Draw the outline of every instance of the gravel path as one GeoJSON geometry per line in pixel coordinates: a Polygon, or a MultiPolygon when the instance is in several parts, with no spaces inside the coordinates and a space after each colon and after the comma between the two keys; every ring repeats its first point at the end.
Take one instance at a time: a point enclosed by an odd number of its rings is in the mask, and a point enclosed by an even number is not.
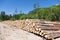
{"type": "Polygon", "coordinates": [[[31,33],[24,31],[20,29],[18,29],[14,27],[12,27],[2,23],[0,23],[0,40],[44,40],[42,38],[35,35],[31,33]]]}

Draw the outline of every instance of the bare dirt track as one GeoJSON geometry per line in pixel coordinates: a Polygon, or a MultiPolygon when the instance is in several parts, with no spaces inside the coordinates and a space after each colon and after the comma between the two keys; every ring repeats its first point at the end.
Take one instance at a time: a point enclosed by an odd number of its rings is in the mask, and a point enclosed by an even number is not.
{"type": "Polygon", "coordinates": [[[44,40],[42,38],[35,35],[31,33],[29,33],[23,30],[19,29],[16,28],[2,23],[0,21],[0,40],[44,40]]]}

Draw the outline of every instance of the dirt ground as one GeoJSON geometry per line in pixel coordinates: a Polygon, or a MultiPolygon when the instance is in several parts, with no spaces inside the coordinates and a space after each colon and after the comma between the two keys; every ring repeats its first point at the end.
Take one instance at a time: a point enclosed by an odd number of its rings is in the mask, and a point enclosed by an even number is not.
{"type": "Polygon", "coordinates": [[[44,40],[42,38],[37,36],[33,34],[20,29],[14,28],[16,27],[11,27],[8,25],[1,23],[0,24],[0,40],[44,40]]]}

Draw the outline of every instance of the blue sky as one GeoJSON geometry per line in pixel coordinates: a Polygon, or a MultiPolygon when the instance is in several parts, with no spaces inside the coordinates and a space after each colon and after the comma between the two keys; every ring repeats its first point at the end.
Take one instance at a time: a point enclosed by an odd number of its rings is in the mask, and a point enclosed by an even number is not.
{"type": "Polygon", "coordinates": [[[48,7],[56,4],[60,4],[60,0],[0,0],[0,11],[5,11],[7,15],[8,14],[13,14],[16,8],[17,8],[18,11],[22,10],[22,12],[27,13],[32,10],[34,9],[33,6],[33,4],[39,2],[39,4],[41,8],[44,7],[48,7]]]}

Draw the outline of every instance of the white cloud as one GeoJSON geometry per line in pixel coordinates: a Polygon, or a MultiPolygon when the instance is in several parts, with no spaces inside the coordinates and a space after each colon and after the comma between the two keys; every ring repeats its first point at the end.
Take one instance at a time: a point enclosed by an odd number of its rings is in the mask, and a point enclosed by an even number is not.
{"type": "Polygon", "coordinates": [[[55,4],[58,5],[60,4],[55,4]]]}

